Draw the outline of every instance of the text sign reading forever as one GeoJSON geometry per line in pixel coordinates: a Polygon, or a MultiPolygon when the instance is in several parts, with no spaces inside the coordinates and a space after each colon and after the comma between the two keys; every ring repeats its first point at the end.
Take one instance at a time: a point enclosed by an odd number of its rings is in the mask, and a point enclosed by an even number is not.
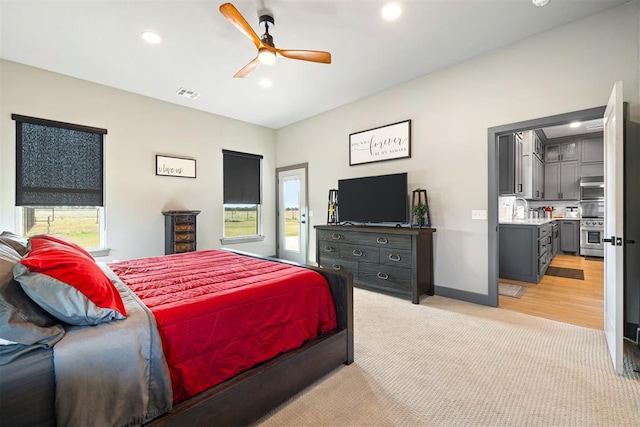
{"type": "Polygon", "coordinates": [[[410,146],[411,120],[405,121],[355,133],[349,135],[350,153],[350,165],[354,165],[401,158],[411,158],[410,146]]]}

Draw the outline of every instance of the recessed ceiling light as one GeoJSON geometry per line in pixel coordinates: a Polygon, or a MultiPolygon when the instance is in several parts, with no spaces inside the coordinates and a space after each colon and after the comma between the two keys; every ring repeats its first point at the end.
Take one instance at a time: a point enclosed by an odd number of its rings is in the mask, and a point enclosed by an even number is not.
{"type": "Polygon", "coordinates": [[[271,80],[267,78],[264,78],[260,80],[259,84],[264,88],[268,88],[272,86],[272,82],[271,80]]]}
{"type": "Polygon", "coordinates": [[[141,37],[147,42],[151,44],[158,44],[162,41],[161,37],[157,34],[153,32],[149,31],[142,31],[141,33],[141,37]]]}
{"type": "Polygon", "coordinates": [[[550,1],[548,0],[532,0],[532,2],[535,6],[540,7],[544,6],[550,1]]]}
{"type": "Polygon", "coordinates": [[[581,123],[579,122],[573,122],[568,125],[572,128],[575,128],[580,127],[581,123]]]}
{"type": "Polygon", "coordinates": [[[381,11],[381,15],[385,20],[390,21],[397,19],[402,13],[402,7],[400,3],[396,2],[392,2],[384,5],[381,11]]]}

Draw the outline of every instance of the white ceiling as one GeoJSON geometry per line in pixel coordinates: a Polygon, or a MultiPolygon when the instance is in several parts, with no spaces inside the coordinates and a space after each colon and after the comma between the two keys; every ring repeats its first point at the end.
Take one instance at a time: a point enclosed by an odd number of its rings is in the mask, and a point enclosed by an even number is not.
{"type": "MultiPolygon", "coordinates": [[[[288,49],[326,50],[332,53],[332,65],[318,64],[281,58],[272,66],[261,66],[246,79],[234,79],[232,75],[256,56],[254,45],[218,12],[221,1],[163,1],[135,0],[123,1],[74,0],[40,1],[0,0],[0,57],[7,59],[197,109],[276,129],[367,96],[458,62],[505,46],[533,35],[621,4],[628,0],[551,0],[546,7],[536,7],[528,0],[416,0],[403,2],[404,14],[394,23],[380,19],[381,0],[266,0],[275,17],[275,27],[270,31],[277,47],[288,49]],[[141,30],[154,30],[164,39],[160,45],[153,46],[141,41],[141,30]],[[195,100],[178,97],[175,93],[182,87],[202,94],[195,100]],[[273,86],[265,90],[258,83],[265,76],[273,81],[273,86]]],[[[234,4],[260,36],[256,10],[265,0],[233,0],[234,4]]]]}
{"type": "Polygon", "coordinates": [[[548,127],[541,129],[547,138],[549,139],[565,137],[574,135],[578,135],[594,133],[603,133],[603,119],[596,119],[582,122],[576,122],[576,126],[571,126],[571,124],[566,124],[548,127]]]}

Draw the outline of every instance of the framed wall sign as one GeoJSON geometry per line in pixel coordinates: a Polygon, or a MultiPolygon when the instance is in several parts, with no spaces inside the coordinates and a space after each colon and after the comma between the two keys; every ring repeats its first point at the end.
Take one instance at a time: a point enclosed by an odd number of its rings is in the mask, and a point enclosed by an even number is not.
{"type": "Polygon", "coordinates": [[[196,178],[196,160],[184,158],[156,155],[156,175],[165,176],[170,176],[192,178],[196,178]]]}
{"type": "Polygon", "coordinates": [[[405,121],[383,126],[364,131],[349,134],[350,166],[374,162],[411,157],[411,120],[405,121]]]}

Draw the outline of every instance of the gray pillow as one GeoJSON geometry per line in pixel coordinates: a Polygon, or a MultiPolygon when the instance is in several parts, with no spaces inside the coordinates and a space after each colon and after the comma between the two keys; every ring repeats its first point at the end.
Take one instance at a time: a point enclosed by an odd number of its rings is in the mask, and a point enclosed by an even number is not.
{"type": "Polygon", "coordinates": [[[0,347],[0,365],[4,365],[24,353],[42,347],[49,348],[61,339],[65,332],[55,319],[41,308],[32,300],[27,295],[19,284],[14,280],[12,271],[15,264],[21,257],[10,247],[0,244],[0,339],[2,343],[0,347]]]}
{"type": "Polygon", "coordinates": [[[7,231],[3,231],[0,235],[0,242],[1,242],[13,248],[19,255],[23,256],[26,254],[28,245],[28,240],[21,236],[11,232],[7,231]]]}

